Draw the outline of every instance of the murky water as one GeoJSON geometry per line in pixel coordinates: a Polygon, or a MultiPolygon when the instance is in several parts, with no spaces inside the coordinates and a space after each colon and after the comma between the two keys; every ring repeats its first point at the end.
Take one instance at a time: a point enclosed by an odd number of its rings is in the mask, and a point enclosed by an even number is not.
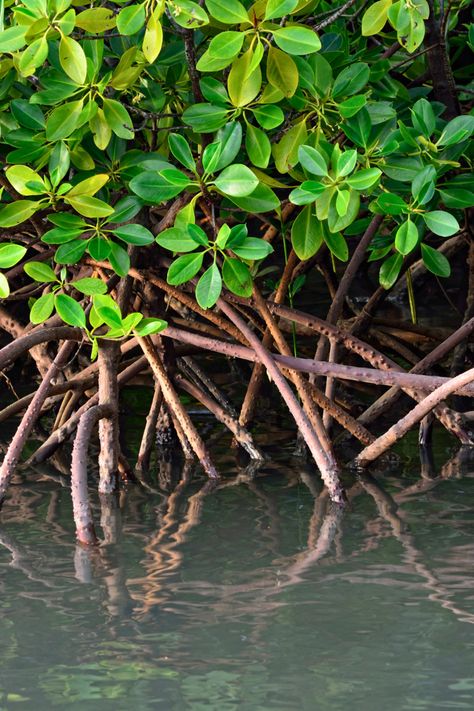
{"type": "Polygon", "coordinates": [[[208,492],[202,479],[189,479],[190,472],[165,471],[147,482],[156,492],[133,486],[117,505],[94,499],[94,512],[103,544],[94,552],[75,547],[68,489],[35,473],[13,486],[0,520],[0,709],[157,710],[183,711],[364,710],[473,709],[474,698],[474,462],[455,460],[422,479],[416,459],[385,472],[377,480],[368,478],[350,487],[350,507],[342,514],[330,505],[316,477],[289,454],[255,472],[236,470],[232,456],[221,458],[227,479],[218,490],[208,492]]]}

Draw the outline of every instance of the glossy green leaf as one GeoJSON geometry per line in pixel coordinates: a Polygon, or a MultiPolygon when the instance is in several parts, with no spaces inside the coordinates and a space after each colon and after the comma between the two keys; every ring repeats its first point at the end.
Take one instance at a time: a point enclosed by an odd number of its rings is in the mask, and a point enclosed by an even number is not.
{"type": "Polygon", "coordinates": [[[376,35],[382,30],[386,23],[388,18],[388,11],[392,4],[392,0],[377,0],[368,7],[364,13],[362,19],[362,35],[367,36],[376,35]]]}
{"type": "Polygon", "coordinates": [[[262,239],[257,238],[247,237],[242,244],[237,247],[233,247],[232,249],[235,254],[243,259],[252,260],[258,260],[263,259],[273,252],[273,247],[267,242],[262,239]]]}
{"type": "Polygon", "coordinates": [[[86,327],[86,319],[84,311],[80,305],[71,297],[65,294],[57,294],[54,298],[54,304],[57,312],[60,317],[66,324],[77,327],[84,328],[86,327]]]}
{"type": "Polygon", "coordinates": [[[293,12],[299,4],[299,0],[267,0],[265,14],[264,19],[267,20],[278,18],[280,18],[293,12]]]}
{"type": "Polygon", "coordinates": [[[247,12],[245,8],[239,0],[206,0],[206,7],[211,16],[224,24],[235,24],[248,23],[249,21],[247,12]]]}
{"type": "Polygon", "coordinates": [[[85,83],[87,74],[87,60],[84,51],[79,43],[71,37],[62,35],[59,46],[59,57],[61,65],[66,74],[78,85],[82,85],[85,83]]]}
{"type": "Polygon", "coordinates": [[[221,293],[222,287],[222,279],[219,269],[214,262],[203,274],[200,278],[196,286],[196,299],[201,308],[207,309],[214,306],[221,293]]]}
{"type": "Polygon", "coordinates": [[[156,238],[156,242],[162,247],[173,252],[190,252],[196,250],[198,246],[197,242],[189,236],[188,232],[184,232],[180,229],[175,227],[164,230],[156,238]]]}
{"type": "Polygon", "coordinates": [[[38,202],[23,200],[18,200],[0,209],[0,227],[9,228],[17,225],[29,219],[39,208],[38,202]]]}
{"type": "Polygon", "coordinates": [[[47,263],[32,261],[24,264],[24,272],[35,281],[42,283],[53,283],[59,281],[54,271],[47,263]]]}
{"type": "Polygon", "coordinates": [[[322,245],[324,236],[323,223],[317,219],[312,206],[308,204],[299,214],[293,223],[291,233],[292,246],[299,259],[304,260],[308,259],[315,255],[322,245]]]}
{"type": "Polygon", "coordinates": [[[429,271],[437,276],[444,277],[449,277],[451,273],[451,267],[449,262],[445,256],[435,249],[423,243],[421,245],[422,260],[424,264],[429,271]]]}
{"type": "Polygon", "coordinates": [[[321,43],[318,36],[315,31],[306,27],[299,25],[291,26],[287,25],[273,32],[273,37],[276,44],[280,49],[292,55],[304,55],[319,51],[321,48],[321,43]]]}
{"type": "Polygon", "coordinates": [[[7,269],[14,266],[25,256],[27,249],[21,245],[10,243],[5,244],[0,244],[0,269],[7,269]]]}
{"type": "Polygon", "coordinates": [[[31,307],[30,314],[30,321],[34,324],[39,324],[44,322],[52,315],[55,305],[55,298],[53,293],[47,293],[38,298],[31,307]]]}
{"type": "Polygon", "coordinates": [[[150,230],[139,224],[127,224],[120,227],[114,228],[113,233],[115,235],[124,242],[128,244],[139,246],[147,245],[153,243],[155,240],[154,236],[150,230]]]}
{"type": "Polygon", "coordinates": [[[72,286],[79,291],[85,295],[104,294],[107,292],[107,286],[105,282],[100,279],[90,277],[86,277],[72,282],[72,286]]]}
{"type": "Polygon", "coordinates": [[[460,226],[456,218],[452,214],[440,210],[428,212],[423,214],[423,218],[429,230],[435,234],[441,236],[446,237],[454,235],[460,230],[460,226]]]}
{"type": "Polygon", "coordinates": [[[246,297],[251,297],[253,290],[253,284],[251,275],[248,266],[244,263],[237,259],[226,256],[222,269],[222,278],[227,288],[233,293],[239,296],[246,297]]]}
{"type": "Polygon", "coordinates": [[[395,240],[395,247],[398,252],[403,255],[407,255],[417,247],[419,237],[418,230],[415,224],[408,218],[397,230],[395,240]]]}
{"type": "Polygon", "coordinates": [[[299,76],[297,67],[293,59],[287,54],[281,50],[270,45],[268,52],[267,59],[267,78],[270,84],[281,91],[285,97],[289,98],[293,96],[298,86],[299,76]]]}
{"type": "Polygon", "coordinates": [[[252,171],[246,166],[242,164],[235,164],[225,168],[215,180],[215,186],[223,193],[231,196],[242,197],[250,195],[255,189],[259,183],[258,179],[252,171]]]}
{"type": "Polygon", "coordinates": [[[171,265],[168,271],[167,278],[168,283],[175,286],[186,282],[193,278],[199,271],[201,269],[204,256],[204,252],[200,252],[193,254],[186,254],[176,259],[171,265]]]}

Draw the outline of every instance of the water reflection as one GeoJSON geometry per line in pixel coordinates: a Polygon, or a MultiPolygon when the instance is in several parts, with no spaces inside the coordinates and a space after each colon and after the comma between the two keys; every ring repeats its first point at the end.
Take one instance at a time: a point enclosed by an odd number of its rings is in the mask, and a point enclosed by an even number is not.
{"type": "Polygon", "coordinates": [[[344,512],[332,505],[316,477],[296,459],[245,468],[229,467],[228,477],[216,487],[198,480],[189,463],[181,471],[166,461],[154,479],[145,479],[118,497],[97,497],[93,503],[95,520],[100,523],[102,545],[89,550],[74,544],[69,493],[44,470],[39,483],[19,479],[3,509],[0,530],[1,615],[6,647],[0,654],[5,709],[15,701],[42,710],[74,704],[77,709],[128,709],[133,702],[138,709],[291,709],[400,708],[406,709],[471,708],[474,700],[472,624],[474,620],[473,460],[470,452],[462,452],[438,470],[386,471],[383,477],[363,475],[349,488],[350,507],[344,512]]]}

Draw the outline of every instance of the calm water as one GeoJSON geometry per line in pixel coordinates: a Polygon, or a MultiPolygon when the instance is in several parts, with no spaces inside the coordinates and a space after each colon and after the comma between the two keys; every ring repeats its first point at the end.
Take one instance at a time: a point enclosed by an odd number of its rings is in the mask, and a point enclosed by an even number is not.
{"type": "Polygon", "coordinates": [[[394,710],[473,709],[474,703],[474,460],[437,467],[435,479],[421,478],[417,460],[404,456],[402,465],[350,487],[350,508],[342,514],[330,505],[314,475],[289,454],[256,472],[237,470],[230,453],[221,460],[227,479],[218,490],[207,492],[202,479],[166,469],[148,482],[156,493],[133,486],[116,507],[108,501],[93,500],[97,527],[104,542],[95,552],[75,548],[68,488],[35,473],[13,487],[0,520],[0,610],[2,626],[0,649],[0,709],[149,710],[202,711],[345,710],[394,710]]]}

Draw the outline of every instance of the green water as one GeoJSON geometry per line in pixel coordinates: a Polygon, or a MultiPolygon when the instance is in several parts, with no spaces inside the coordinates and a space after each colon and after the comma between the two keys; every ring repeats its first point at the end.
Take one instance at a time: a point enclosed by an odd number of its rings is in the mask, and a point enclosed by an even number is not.
{"type": "Polygon", "coordinates": [[[180,472],[162,473],[161,483],[151,476],[156,493],[132,486],[116,506],[94,499],[94,513],[103,545],[91,552],[75,547],[68,488],[33,473],[13,487],[2,512],[0,524],[0,608],[2,631],[0,647],[0,709],[149,710],[189,711],[376,710],[473,709],[474,698],[474,462],[456,460],[436,472],[436,479],[420,478],[420,465],[406,459],[377,478],[350,486],[350,507],[342,514],[330,506],[315,476],[288,453],[255,473],[237,469],[231,454],[221,457],[226,481],[215,492],[207,492],[200,477],[174,486],[180,472]]]}

